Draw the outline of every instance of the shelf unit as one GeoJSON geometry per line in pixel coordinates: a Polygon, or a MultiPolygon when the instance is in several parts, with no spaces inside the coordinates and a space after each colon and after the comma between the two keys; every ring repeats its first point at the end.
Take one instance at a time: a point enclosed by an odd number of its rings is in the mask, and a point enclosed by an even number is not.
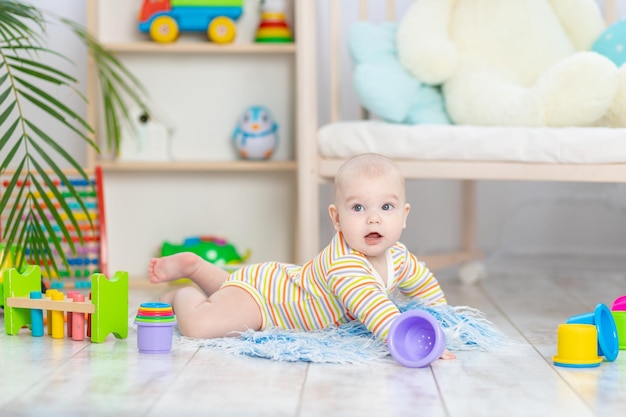
{"type": "Polygon", "coordinates": [[[295,161],[248,161],[218,162],[186,161],[160,162],[129,162],[107,161],[101,161],[97,163],[108,171],[199,171],[232,172],[292,172],[296,171],[297,165],[295,161]]]}
{"type": "MultiPolygon", "coordinates": [[[[212,44],[203,34],[183,33],[176,42],[164,45],[156,43],[137,30],[136,16],[141,6],[141,0],[89,0],[87,26],[91,33],[128,68],[136,75],[149,90],[158,113],[166,115],[175,126],[175,133],[172,139],[172,160],[151,162],[118,160],[105,151],[100,155],[89,148],[87,158],[88,167],[101,166],[105,174],[106,199],[112,202],[106,206],[109,212],[115,200],[126,200],[133,209],[141,205],[143,211],[160,209],[162,213],[175,213],[177,203],[163,201],[163,195],[177,195],[173,199],[187,198],[181,190],[188,186],[189,205],[205,205],[205,212],[211,213],[213,208],[198,192],[199,186],[206,195],[224,196],[235,207],[251,207],[258,217],[256,221],[241,221],[242,210],[222,213],[226,218],[219,221],[196,220],[199,235],[215,234],[224,235],[243,251],[252,249],[251,261],[274,260],[293,262],[297,259],[296,237],[297,171],[298,100],[296,96],[298,43],[282,44],[257,44],[252,40],[259,16],[259,0],[246,0],[243,17],[237,22],[238,35],[234,43],[225,45],[212,44]],[[272,112],[279,125],[279,144],[274,156],[268,161],[240,160],[230,144],[230,134],[240,113],[247,105],[265,104],[272,112]],[[139,191],[135,195],[127,189],[131,183],[136,190],[145,189],[159,190],[159,196],[147,197],[139,191]],[[272,244],[267,244],[267,236],[271,236],[272,244]],[[221,226],[219,231],[206,230],[221,226]],[[157,186],[159,180],[168,185],[157,186]],[[169,192],[166,187],[177,188],[169,192]]],[[[109,221],[112,268],[122,267],[137,275],[163,240],[175,241],[176,227],[167,227],[158,234],[153,231],[154,224],[145,224],[125,218],[121,208],[116,208],[109,221]],[[147,236],[128,242],[124,233],[130,226],[134,229],[134,236],[147,236]],[[124,268],[130,262],[129,251],[136,251],[141,261],[133,261],[133,267],[124,268]],[[157,234],[160,241],[152,241],[157,234]]],[[[88,120],[96,129],[96,141],[103,150],[100,110],[96,105],[99,92],[94,63],[88,63],[88,120]]],[[[297,41],[296,0],[288,0],[288,22],[297,41]]],[[[178,240],[197,233],[189,233],[191,215],[180,211],[181,222],[178,240]]],[[[142,216],[136,212],[126,217],[142,216]]]]}
{"type": "MultiPolygon", "coordinates": [[[[186,61],[198,66],[211,66],[215,63],[206,60],[223,60],[240,58],[235,67],[241,69],[241,67],[262,60],[269,66],[269,61],[281,60],[284,65],[291,66],[291,80],[281,81],[291,84],[292,91],[291,95],[295,97],[295,84],[297,44],[263,44],[253,42],[253,33],[258,23],[258,17],[255,13],[259,6],[259,0],[247,0],[244,15],[238,23],[247,24],[243,30],[238,29],[239,33],[234,43],[221,45],[209,42],[202,33],[183,33],[177,41],[169,44],[159,44],[149,39],[148,35],[141,33],[137,30],[136,13],[142,4],[140,0],[129,1],[113,0],[107,2],[100,0],[89,0],[87,25],[92,34],[110,51],[116,54],[124,64],[132,70],[149,71],[142,67],[143,63],[153,61],[171,71],[176,66],[165,61],[186,61]],[[247,15],[248,21],[242,22],[247,15]],[[112,27],[110,20],[114,22],[112,27]]],[[[288,161],[295,161],[295,125],[287,126],[283,130],[283,142],[291,146],[286,155],[279,155],[268,162],[268,168],[255,162],[248,166],[237,160],[234,153],[226,155],[223,148],[217,161],[197,160],[194,148],[193,158],[188,155],[178,158],[174,155],[172,161],[156,164],[151,162],[144,165],[150,170],[160,167],[169,170],[174,169],[189,170],[183,162],[190,162],[195,167],[191,170],[251,170],[258,169],[262,171],[272,170],[283,171],[292,169],[288,161]],[[232,167],[227,167],[229,159],[234,162],[232,167]]],[[[104,165],[109,169],[121,169],[136,170],[135,162],[116,160],[112,156],[104,157],[89,148],[87,161],[90,168],[96,164],[104,165]]],[[[88,97],[90,103],[95,103],[99,94],[93,61],[89,65],[88,97]]],[[[93,105],[89,109],[88,119],[93,125],[101,129],[98,122],[100,118],[99,109],[93,105]]],[[[287,124],[296,118],[296,113],[275,117],[287,124]]],[[[295,18],[295,1],[289,1],[291,21],[292,31],[295,18]]],[[[229,133],[223,130],[216,135],[226,139],[229,133]]],[[[144,83],[150,88],[156,89],[153,84],[149,80],[144,83]]],[[[230,114],[232,121],[231,126],[235,122],[235,114],[230,114]]],[[[99,130],[95,137],[101,137],[103,132],[99,130]]],[[[144,77],[156,76],[144,73],[144,77]]],[[[160,105],[158,97],[155,104],[160,105]]],[[[171,94],[165,101],[172,98],[171,94]]]]}
{"type": "Polygon", "coordinates": [[[258,54],[274,54],[278,53],[291,54],[296,53],[296,46],[294,43],[286,44],[240,44],[218,45],[212,44],[208,43],[199,43],[193,42],[165,44],[160,44],[153,42],[108,43],[105,44],[108,50],[120,53],[126,53],[130,52],[137,53],[208,53],[231,54],[243,54],[247,53],[258,54]]]}

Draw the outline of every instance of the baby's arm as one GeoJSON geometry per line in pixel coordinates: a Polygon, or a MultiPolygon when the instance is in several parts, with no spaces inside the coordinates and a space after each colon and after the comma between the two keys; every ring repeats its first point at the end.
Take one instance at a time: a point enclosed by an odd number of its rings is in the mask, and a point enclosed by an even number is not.
{"type": "MultiPolygon", "coordinates": [[[[366,328],[374,334],[378,339],[382,340],[386,343],[389,331],[392,324],[401,314],[397,307],[380,287],[378,283],[373,277],[367,276],[360,277],[346,277],[336,280],[336,288],[342,289],[339,293],[345,295],[341,297],[343,303],[348,309],[352,315],[364,324],[366,328]]],[[[454,359],[457,357],[446,348],[439,358],[444,359],[454,359]]]]}
{"type": "MultiPolygon", "coordinates": [[[[429,269],[423,263],[419,262],[414,255],[407,251],[406,261],[398,276],[399,288],[406,295],[423,300],[428,304],[446,303],[445,296],[437,280],[429,269]]],[[[446,360],[455,359],[456,355],[445,348],[440,358],[446,360]]]]}
{"type": "Polygon", "coordinates": [[[378,281],[373,276],[367,275],[357,275],[352,273],[347,275],[339,274],[331,276],[329,282],[331,289],[335,295],[339,297],[342,303],[353,317],[359,320],[371,332],[380,340],[386,340],[389,330],[394,319],[400,315],[400,311],[397,307],[389,298],[378,281]]]}
{"type": "Polygon", "coordinates": [[[427,305],[442,304],[446,303],[445,295],[439,284],[438,280],[434,276],[430,270],[411,253],[407,251],[404,263],[401,267],[396,278],[400,290],[403,294],[412,298],[417,298],[425,302],[427,305]]]}

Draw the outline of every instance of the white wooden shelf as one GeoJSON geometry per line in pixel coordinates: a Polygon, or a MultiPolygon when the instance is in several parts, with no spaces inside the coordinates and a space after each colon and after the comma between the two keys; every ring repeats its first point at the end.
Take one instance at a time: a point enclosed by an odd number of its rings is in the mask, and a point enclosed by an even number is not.
{"type": "MultiPolygon", "coordinates": [[[[296,209],[299,165],[296,145],[302,115],[297,94],[300,43],[258,43],[253,40],[259,24],[261,0],[245,0],[246,11],[236,23],[238,39],[232,44],[217,44],[209,41],[205,33],[184,33],[173,43],[161,44],[138,32],[136,15],[143,0],[89,0],[88,29],[142,84],[148,93],[146,104],[154,111],[155,137],[163,138],[161,126],[168,128],[168,155],[174,159],[167,161],[143,160],[131,150],[120,159],[116,159],[105,143],[102,108],[98,105],[100,90],[97,78],[98,69],[92,59],[88,68],[88,96],[89,100],[88,121],[96,128],[95,139],[105,153],[99,154],[89,147],[86,164],[90,167],[100,166],[106,175],[109,223],[110,265],[120,265],[130,273],[142,273],[160,242],[193,233],[222,234],[242,248],[251,248],[253,261],[272,260],[296,262],[296,209]],[[243,110],[252,105],[261,105],[269,109],[278,126],[278,144],[270,160],[241,160],[232,145],[232,133],[243,110]],[[267,245],[267,236],[272,236],[272,245],[267,245]]],[[[287,0],[286,13],[295,40],[300,38],[296,19],[301,0],[287,0]]],[[[137,105],[128,110],[136,117],[137,105]]]]}
{"type": "Polygon", "coordinates": [[[147,162],[115,161],[99,161],[98,163],[104,170],[111,171],[195,171],[220,172],[295,172],[298,164],[294,161],[269,161],[181,161],[147,162]]]}
{"type": "Polygon", "coordinates": [[[296,51],[296,43],[269,44],[257,43],[248,43],[219,45],[208,41],[202,42],[188,42],[180,41],[168,44],[161,44],[151,41],[142,41],[140,42],[116,43],[105,43],[104,47],[113,52],[118,53],[200,53],[223,54],[294,54],[296,51]]]}

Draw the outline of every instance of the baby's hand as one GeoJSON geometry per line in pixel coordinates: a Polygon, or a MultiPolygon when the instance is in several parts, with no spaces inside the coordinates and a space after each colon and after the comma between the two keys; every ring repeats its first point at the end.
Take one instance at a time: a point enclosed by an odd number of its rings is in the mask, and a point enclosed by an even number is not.
{"type": "Polygon", "coordinates": [[[449,349],[445,349],[442,354],[441,353],[440,359],[447,360],[451,360],[456,359],[456,355],[448,350],[449,349]]]}

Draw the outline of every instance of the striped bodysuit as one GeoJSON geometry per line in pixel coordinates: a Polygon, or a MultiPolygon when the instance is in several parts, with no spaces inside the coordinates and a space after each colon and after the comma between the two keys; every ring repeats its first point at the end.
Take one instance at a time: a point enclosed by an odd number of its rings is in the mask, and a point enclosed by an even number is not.
{"type": "Polygon", "coordinates": [[[262,329],[277,327],[285,329],[310,330],[336,326],[357,319],[378,338],[385,341],[392,322],[400,313],[397,307],[390,299],[392,292],[398,291],[408,297],[419,297],[429,305],[446,302],[438,281],[424,265],[399,242],[387,251],[388,285],[385,286],[379,275],[363,254],[350,248],[339,231],[329,245],[312,260],[302,266],[273,262],[254,264],[240,269],[232,273],[223,286],[236,286],[245,290],[256,300],[262,314],[262,329]]]}

